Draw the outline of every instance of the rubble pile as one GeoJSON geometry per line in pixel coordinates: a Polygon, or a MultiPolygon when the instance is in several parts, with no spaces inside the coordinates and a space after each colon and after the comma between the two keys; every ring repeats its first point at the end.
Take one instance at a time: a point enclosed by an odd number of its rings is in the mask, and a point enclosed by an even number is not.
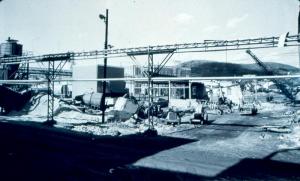
{"type": "MultiPolygon", "coordinates": [[[[136,122],[136,120],[132,118],[128,120],[123,122],[113,122],[102,124],[96,124],[84,125],[86,124],[76,125],[71,128],[71,129],[75,131],[91,133],[91,134],[100,135],[121,136],[135,134],[139,134],[143,133],[147,130],[149,129],[149,124],[148,120],[146,120],[142,122],[136,122]]],[[[154,126],[157,131],[159,135],[169,135],[173,133],[179,132],[184,130],[191,129],[195,128],[195,126],[190,124],[183,124],[175,126],[166,124],[160,119],[155,119],[154,122],[154,126]]]]}
{"type": "MultiPolygon", "coordinates": [[[[193,129],[198,124],[210,124],[221,116],[235,114],[242,114],[241,108],[245,108],[245,105],[255,104],[255,108],[258,110],[258,114],[267,114],[273,112],[272,117],[280,119],[293,119],[289,122],[299,123],[300,119],[300,112],[290,109],[287,110],[287,105],[278,101],[267,101],[266,98],[267,93],[261,92],[254,98],[253,93],[249,88],[242,92],[240,86],[236,84],[229,83],[227,87],[222,86],[212,89],[212,95],[209,94],[208,99],[173,99],[155,98],[152,107],[147,100],[138,101],[133,97],[126,95],[122,97],[108,99],[113,101],[109,103],[106,101],[107,108],[105,115],[105,122],[102,122],[101,116],[102,112],[98,109],[101,101],[102,93],[87,94],[83,96],[81,102],[76,99],[72,102],[62,101],[58,98],[54,98],[54,118],[57,122],[59,126],[71,128],[72,130],[90,133],[100,135],[112,135],[116,136],[141,133],[150,128],[148,118],[149,115],[153,117],[153,124],[159,135],[165,135],[188,129],[193,129]]],[[[15,111],[10,114],[10,119],[14,119],[31,120],[41,122],[47,120],[48,104],[48,95],[44,93],[39,93],[31,98],[21,111],[15,111]]],[[[291,132],[291,128],[271,127],[267,125],[265,127],[266,131],[283,132],[291,132]]]]}

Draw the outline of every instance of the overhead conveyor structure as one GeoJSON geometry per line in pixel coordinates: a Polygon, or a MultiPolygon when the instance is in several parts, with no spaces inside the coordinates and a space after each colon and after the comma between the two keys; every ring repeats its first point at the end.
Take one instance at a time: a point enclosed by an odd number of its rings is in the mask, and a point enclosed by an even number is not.
{"type": "MultiPolygon", "coordinates": [[[[69,56],[75,59],[92,59],[103,58],[107,53],[107,57],[113,58],[114,57],[124,57],[132,55],[144,55],[149,53],[154,54],[161,53],[159,54],[168,53],[173,50],[175,54],[176,53],[180,53],[201,52],[209,52],[222,51],[250,49],[269,48],[277,47],[279,42],[280,37],[266,37],[262,38],[247,39],[237,40],[206,40],[200,43],[186,43],[180,44],[164,45],[150,46],[130,48],[114,49],[100,50],[80,52],[70,52],[64,53],[52,54],[33,56],[9,57],[5,58],[0,58],[1,63],[18,63],[29,60],[32,61],[42,61],[48,59],[52,59],[59,60],[64,59],[69,56]]],[[[285,41],[285,46],[298,46],[300,42],[300,35],[287,35],[285,41]]]]}
{"type": "MultiPolygon", "coordinates": [[[[272,48],[277,47],[281,37],[262,37],[264,38],[259,38],[236,40],[209,40],[199,43],[192,43],[176,44],[166,45],[150,46],[130,48],[114,49],[100,50],[81,52],[71,52],[63,53],[32,56],[9,57],[5,58],[0,58],[0,64],[15,64],[24,62],[28,63],[35,62],[47,62],[48,64],[47,80],[48,84],[49,103],[48,108],[48,122],[53,122],[53,95],[54,83],[58,73],[62,72],[64,66],[67,62],[75,60],[86,60],[91,59],[124,57],[144,56],[148,56],[148,68],[147,77],[150,93],[151,91],[152,79],[170,59],[174,53],[209,52],[239,50],[251,49],[272,48]],[[162,60],[157,69],[154,69],[153,62],[153,54],[167,54],[167,56],[162,60]]],[[[296,35],[287,35],[284,40],[284,46],[300,46],[300,34],[296,35]]],[[[152,101],[150,97],[150,106],[152,101]]]]}

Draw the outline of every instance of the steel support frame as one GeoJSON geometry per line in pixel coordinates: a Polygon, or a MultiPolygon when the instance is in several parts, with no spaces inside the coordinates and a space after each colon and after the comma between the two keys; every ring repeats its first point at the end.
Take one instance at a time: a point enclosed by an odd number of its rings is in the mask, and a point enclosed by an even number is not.
{"type": "MultiPolygon", "coordinates": [[[[181,44],[165,45],[142,47],[131,48],[117,49],[108,49],[99,51],[81,52],[76,53],[72,52],[35,56],[26,56],[16,57],[0,58],[2,63],[18,63],[30,60],[39,62],[40,61],[48,61],[48,71],[47,75],[48,83],[48,110],[47,121],[53,121],[54,93],[54,86],[55,72],[62,68],[55,69],[55,61],[60,61],[72,58],[91,58],[105,55],[105,59],[110,55],[128,56],[129,55],[145,55],[144,53],[148,51],[148,71],[149,97],[153,92],[153,82],[152,78],[155,71],[153,69],[153,54],[159,53],[166,53],[173,52],[177,53],[198,52],[207,52],[220,51],[237,50],[248,49],[265,48],[269,48],[276,47],[279,41],[279,37],[268,37],[266,38],[261,38],[225,41],[214,40],[212,41],[205,41],[202,43],[191,43],[181,44]]],[[[286,41],[286,46],[299,46],[300,33],[297,35],[287,36],[286,41]]],[[[161,65],[164,66],[166,62],[163,61],[161,65]]],[[[153,100],[149,99],[152,106],[153,100]]],[[[171,57],[172,54],[166,55],[171,57]]]]}
{"type": "Polygon", "coordinates": [[[20,62],[18,69],[7,78],[10,79],[15,79],[16,77],[22,75],[20,74],[25,74],[20,78],[28,80],[28,76],[29,66],[28,60],[23,61],[25,62],[20,62]],[[23,69],[24,68],[27,70],[23,72],[19,71],[22,69],[23,69]]]}
{"type": "Polygon", "coordinates": [[[47,81],[47,94],[48,92],[47,99],[48,103],[47,108],[47,119],[45,123],[46,124],[51,126],[57,123],[56,122],[54,119],[54,81],[53,81],[55,78],[55,61],[53,60],[49,60],[48,63],[47,81]]]}
{"type": "MultiPolygon", "coordinates": [[[[181,44],[161,45],[154,46],[129,48],[115,49],[100,50],[83,52],[70,52],[64,53],[43,55],[33,56],[9,57],[4,58],[0,58],[2,63],[15,63],[23,61],[29,59],[34,61],[38,61],[44,59],[61,59],[67,56],[71,56],[77,59],[93,59],[101,58],[98,56],[105,56],[105,54],[118,57],[125,57],[129,55],[143,55],[147,54],[149,47],[154,54],[157,52],[167,52],[172,50],[176,50],[176,53],[199,52],[209,52],[220,51],[239,50],[254,49],[267,48],[272,48],[278,46],[279,37],[265,37],[261,38],[257,38],[237,40],[207,40],[203,42],[197,43],[185,43],[181,44]]],[[[300,34],[295,35],[290,35],[286,37],[286,46],[299,46],[300,38],[300,34]]]]}
{"type": "MultiPolygon", "coordinates": [[[[167,54],[163,60],[162,60],[158,66],[159,67],[154,68],[154,54],[157,53],[161,54],[161,52],[151,52],[151,50],[149,46],[148,53],[148,68],[147,72],[148,84],[148,94],[149,108],[148,115],[149,125],[149,129],[154,130],[153,117],[154,108],[153,99],[153,94],[154,94],[153,90],[154,90],[153,86],[154,82],[153,82],[152,78],[158,75],[161,70],[171,58],[173,56],[174,52],[175,51],[164,52],[162,53],[167,53],[167,54]]],[[[170,92],[169,93],[170,95],[170,92]]]]}
{"type": "Polygon", "coordinates": [[[57,123],[56,122],[54,118],[54,103],[55,105],[54,98],[54,86],[55,80],[67,62],[70,61],[71,57],[68,58],[63,60],[60,60],[57,66],[55,63],[56,61],[57,63],[57,59],[47,59],[48,63],[48,70],[46,75],[47,81],[47,120],[43,123],[49,126],[52,126],[57,123]]]}
{"type": "Polygon", "coordinates": [[[153,130],[154,129],[153,118],[153,100],[153,83],[152,79],[154,72],[153,54],[149,51],[148,56],[148,70],[147,74],[148,78],[148,103],[149,101],[148,113],[149,129],[153,130]]]}
{"type": "Polygon", "coordinates": [[[154,71],[154,73],[155,75],[159,74],[159,73],[166,64],[171,58],[174,54],[174,51],[170,52],[169,52],[163,60],[154,71]]]}
{"type": "MultiPolygon", "coordinates": [[[[28,68],[28,66],[25,68],[19,68],[19,72],[24,74],[28,76],[27,77],[30,75],[47,75],[48,69],[49,68],[32,68],[34,67],[28,68]]],[[[56,76],[65,77],[70,77],[72,76],[72,72],[68,70],[63,70],[56,72],[56,76]]]]}

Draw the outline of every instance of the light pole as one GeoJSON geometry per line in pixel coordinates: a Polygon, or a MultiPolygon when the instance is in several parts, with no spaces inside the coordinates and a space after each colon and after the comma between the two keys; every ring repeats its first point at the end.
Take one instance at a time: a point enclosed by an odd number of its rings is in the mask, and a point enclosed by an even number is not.
{"type": "MultiPolygon", "coordinates": [[[[105,22],[105,37],[104,48],[105,52],[104,59],[103,77],[105,80],[107,73],[106,74],[107,68],[107,57],[108,39],[108,9],[106,9],[106,14],[105,16],[101,14],[100,13],[99,18],[105,22]]],[[[103,86],[102,84],[103,89],[103,93],[100,105],[100,109],[102,110],[102,123],[104,123],[105,119],[105,113],[106,107],[105,103],[106,93],[106,81],[103,81],[103,86]]]]}

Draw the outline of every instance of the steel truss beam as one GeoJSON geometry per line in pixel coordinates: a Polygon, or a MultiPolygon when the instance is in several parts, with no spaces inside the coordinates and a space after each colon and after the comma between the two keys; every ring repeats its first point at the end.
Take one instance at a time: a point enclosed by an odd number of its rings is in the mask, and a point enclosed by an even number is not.
{"type": "MultiPolygon", "coordinates": [[[[31,67],[28,71],[28,74],[31,75],[46,75],[48,71],[48,68],[35,68],[31,67]]],[[[72,72],[69,70],[62,70],[58,72],[56,72],[56,74],[57,76],[70,77],[72,76],[72,72]]],[[[21,73],[25,73],[27,72],[27,68],[20,67],[18,71],[21,73]]]]}
{"type": "Polygon", "coordinates": [[[30,63],[26,62],[27,63],[23,62],[19,64],[19,68],[13,73],[12,73],[8,79],[16,79],[23,80],[21,79],[25,80],[28,80],[29,76],[29,64],[30,63]],[[24,70],[21,73],[20,69],[24,70]]]}
{"type": "Polygon", "coordinates": [[[154,76],[160,75],[159,74],[159,73],[166,64],[171,58],[174,54],[174,50],[173,52],[169,52],[166,56],[154,71],[154,76]]]}
{"type": "MultiPolygon", "coordinates": [[[[218,40],[208,40],[201,43],[188,43],[180,44],[164,45],[141,47],[132,48],[112,49],[102,50],[98,51],[78,52],[70,52],[64,53],[33,56],[10,57],[4,58],[0,58],[0,63],[8,63],[21,62],[27,60],[40,61],[44,61],[48,59],[55,59],[59,60],[63,59],[67,57],[72,57],[75,59],[90,59],[108,56],[114,57],[112,56],[124,57],[134,55],[147,55],[149,51],[150,53],[153,52],[154,54],[161,53],[163,54],[172,51],[175,53],[196,52],[204,52],[221,51],[238,50],[276,47],[279,41],[279,37],[267,37],[263,38],[246,39],[238,40],[226,40],[222,41],[218,40]]],[[[286,37],[286,46],[299,46],[300,36],[299,34],[297,35],[291,35],[286,37]]]]}

